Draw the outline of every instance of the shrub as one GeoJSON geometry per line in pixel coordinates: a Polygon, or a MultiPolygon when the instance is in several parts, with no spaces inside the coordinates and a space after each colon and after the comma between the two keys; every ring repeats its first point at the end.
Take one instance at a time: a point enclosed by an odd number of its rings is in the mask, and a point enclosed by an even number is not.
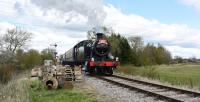
{"type": "Polygon", "coordinates": [[[12,77],[15,73],[15,69],[13,65],[7,64],[8,65],[4,65],[0,66],[0,82],[5,83],[7,83],[12,77]]]}
{"type": "Polygon", "coordinates": [[[155,77],[156,79],[159,75],[155,67],[150,66],[146,66],[145,68],[144,66],[144,71],[142,72],[142,76],[143,76],[154,79],[155,77]]]}

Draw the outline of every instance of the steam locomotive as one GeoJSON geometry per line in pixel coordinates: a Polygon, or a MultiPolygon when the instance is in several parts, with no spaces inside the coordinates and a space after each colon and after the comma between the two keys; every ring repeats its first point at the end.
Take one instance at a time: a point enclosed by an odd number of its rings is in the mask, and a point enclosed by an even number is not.
{"type": "Polygon", "coordinates": [[[113,73],[113,69],[115,69],[119,64],[118,57],[114,58],[111,53],[111,46],[110,44],[103,33],[97,33],[96,35],[96,39],[95,41],[89,40],[84,40],[75,45],[75,46],[66,52],[62,55],[60,60],[61,60],[62,65],[70,65],[71,67],[78,66],[82,65],[82,70],[89,74],[107,74],[112,75],[113,73]]]}

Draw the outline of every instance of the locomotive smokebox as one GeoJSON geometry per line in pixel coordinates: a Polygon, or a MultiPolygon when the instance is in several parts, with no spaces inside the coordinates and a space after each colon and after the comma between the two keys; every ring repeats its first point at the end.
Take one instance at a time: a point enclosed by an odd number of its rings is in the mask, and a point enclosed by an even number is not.
{"type": "Polygon", "coordinates": [[[107,40],[104,38],[104,34],[102,33],[97,33],[96,36],[97,36],[97,40],[94,45],[94,50],[97,55],[102,56],[108,55],[108,54],[110,51],[111,47],[107,40]]]}

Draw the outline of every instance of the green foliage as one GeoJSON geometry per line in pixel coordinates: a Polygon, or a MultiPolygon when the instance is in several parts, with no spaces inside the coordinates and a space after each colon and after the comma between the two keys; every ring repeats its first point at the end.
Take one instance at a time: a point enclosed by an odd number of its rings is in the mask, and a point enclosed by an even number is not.
{"type": "Polygon", "coordinates": [[[17,69],[23,69],[21,70],[32,68],[35,66],[41,65],[45,59],[53,59],[53,50],[51,49],[44,49],[40,54],[37,50],[31,49],[26,52],[25,53],[22,49],[18,49],[16,52],[16,56],[17,64],[16,62],[17,69]]]}
{"type": "Polygon", "coordinates": [[[42,84],[40,80],[32,80],[34,81],[30,81],[30,84],[31,90],[35,91],[39,90],[37,91],[42,90],[43,90],[44,86],[42,84]]]}
{"type": "Polygon", "coordinates": [[[147,44],[144,48],[143,53],[142,51],[142,55],[141,55],[143,60],[142,65],[155,65],[156,63],[156,57],[155,57],[157,53],[156,52],[156,47],[152,44],[147,44]]]}
{"type": "Polygon", "coordinates": [[[120,46],[121,52],[120,56],[121,58],[121,62],[124,63],[129,63],[129,62],[131,59],[130,55],[131,53],[131,49],[129,44],[126,38],[122,37],[121,38],[120,46]]]}
{"type": "Polygon", "coordinates": [[[41,55],[43,61],[46,60],[53,60],[53,56],[54,50],[52,49],[48,49],[50,48],[42,50],[41,55]]]}
{"type": "Polygon", "coordinates": [[[124,63],[128,63],[130,61],[130,57],[131,49],[127,39],[126,38],[121,36],[118,34],[118,35],[113,33],[112,35],[108,37],[108,39],[111,45],[112,45],[112,49],[111,51],[113,55],[119,57],[121,62],[124,63]]]}
{"type": "Polygon", "coordinates": [[[177,63],[183,63],[184,62],[183,58],[179,56],[175,56],[174,61],[177,63]]]}
{"type": "Polygon", "coordinates": [[[156,50],[156,60],[157,64],[169,64],[171,60],[171,56],[170,52],[165,49],[161,44],[158,44],[158,46],[156,50]]]}
{"type": "Polygon", "coordinates": [[[37,66],[41,64],[42,60],[40,53],[36,50],[32,49],[30,50],[27,52],[22,54],[24,55],[20,54],[21,53],[19,50],[20,53],[17,53],[18,57],[17,55],[18,61],[18,65],[19,63],[18,67],[21,69],[25,69],[34,68],[32,67],[37,66]]]}

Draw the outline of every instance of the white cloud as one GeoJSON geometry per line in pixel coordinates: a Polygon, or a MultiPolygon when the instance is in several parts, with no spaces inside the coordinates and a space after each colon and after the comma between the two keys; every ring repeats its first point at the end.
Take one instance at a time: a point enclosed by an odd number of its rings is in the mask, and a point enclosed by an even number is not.
{"type": "Polygon", "coordinates": [[[40,51],[45,48],[50,47],[51,44],[57,43],[58,45],[58,47],[57,47],[60,54],[63,53],[72,47],[78,42],[82,40],[86,39],[86,34],[85,32],[69,31],[65,32],[61,31],[56,30],[58,31],[49,30],[49,28],[42,28],[44,29],[40,29],[36,31],[33,31],[33,37],[32,41],[30,45],[31,45],[31,48],[34,48],[40,50],[40,51]],[[80,35],[83,35],[83,38],[82,36],[76,37],[72,37],[69,35],[68,35],[64,33],[72,33],[80,35]]]}
{"type": "Polygon", "coordinates": [[[181,0],[183,3],[189,6],[192,6],[193,7],[199,11],[200,11],[200,0],[181,0]]]}
{"type": "Polygon", "coordinates": [[[43,1],[39,0],[31,0],[33,3],[41,8],[46,11],[53,10],[60,12],[61,12],[60,15],[67,14],[67,18],[64,19],[66,23],[67,23],[74,20],[72,19],[80,16],[81,15],[87,18],[89,25],[96,26],[101,26],[104,19],[106,15],[103,9],[103,4],[102,0],[87,0],[87,2],[84,0],[58,0],[47,0],[43,1]]]}
{"type": "Polygon", "coordinates": [[[186,48],[178,46],[165,46],[170,52],[174,52],[172,54],[172,56],[181,56],[185,58],[189,58],[194,57],[200,58],[200,53],[199,55],[200,49],[198,48],[186,48]]]}
{"type": "Polygon", "coordinates": [[[88,29],[95,26],[101,26],[106,16],[106,14],[103,9],[103,4],[102,0],[88,0],[86,3],[85,0],[58,0],[60,1],[54,0],[47,0],[43,1],[39,0],[16,0],[14,7],[19,14],[20,15],[25,15],[26,17],[27,18],[32,19],[32,18],[40,20],[45,23],[49,23],[54,25],[65,26],[69,25],[76,26],[81,26],[88,29]]]}

